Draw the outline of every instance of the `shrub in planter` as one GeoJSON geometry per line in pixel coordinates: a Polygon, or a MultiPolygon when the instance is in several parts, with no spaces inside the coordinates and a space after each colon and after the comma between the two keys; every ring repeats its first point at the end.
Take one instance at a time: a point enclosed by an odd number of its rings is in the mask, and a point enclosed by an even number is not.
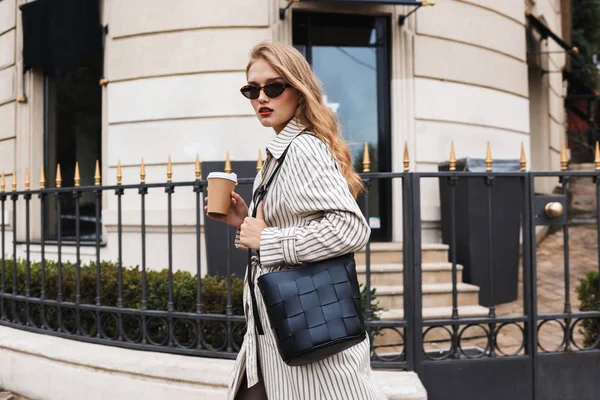
{"type": "MultiPolygon", "coordinates": [[[[81,330],[84,335],[96,336],[98,327],[102,329],[101,333],[105,337],[114,339],[118,338],[118,323],[121,318],[125,339],[135,341],[141,340],[142,330],[142,321],[140,317],[126,314],[100,313],[101,324],[97,325],[96,316],[92,311],[80,311],[81,330]]],[[[227,278],[222,276],[206,276],[200,280],[201,284],[202,304],[203,313],[225,314],[227,301],[227,278]]],[[[173,276],[173,311],[195,313],[197,284],[195,275],[184,271],[174,271],[173,276]]],[[[157,271],[146,271],[146,309],[167,311],[169,298],[168,269],[157,271]]],[[[140,267],[136,266],[122,268],[122,307],[132,309],[142,309],[142,275],[140,267]]],[[[100,267],[100,301],[103,306],[117,307],[119,298],[119,280],[118,264],[104,260],[100,267]]],[[[80,271],[80,303],[95,305],[97,294],[96,280],[97,274],[95,263],[81,264],[80,271]]],[[[67,302],[76,302],[76,265],[69,262],[63,262],[61,272],[62,301],[67,302]]],[[[58,273],[58,264],[48,259],[45,264],[45,299],[57,301],[59,284],[58,273]]],[[[206,321],[202,328],[205,344],[212,348],[220,348],[226,331],[224,323],[206,321]]],[[[194,322],[188,319],[174,320],[175,336],[179,344],[192,346],[196,336],[194,322]]],[[[148,339],[156,343],[163,344],[167,338],[168,326],[164,319],[147,317],[145,322],[147,326],[148,339]]],[[[242,300],[243,280],[232,276],[232,314],[243,315],[242,300]]],[[[30,297],[41,297],[41,263],[37,262],[30,265],[30,297]]],[[[68,332],[76,333],[76,315],[74,309],[65,307],[61,312],[62,326],[68,332]]],[[[23,296],[26,292],[26,265],[24,260],[18,260],[16,273],[17,293],[23,296]]],[[[57,308],[47,305],[44,309],[44,317],[47,325],[54,330],[59,327],[57,308]]],[[[5,260],[6,288],[8,292],[12,292],[13,260],[5,260]]],[[[42,313],[40,307],[34,305],[30,307],[31,318],[37,326],[42,326],[42,313]]],[[[26,306],[20,302],[16,307],[19,321],[26,321],[26,306]]],[[[12,304],[5,300],[5,308],[8,319],[12,319],[12,304]]],[[[237,328],[233,333],[238,336],[235,340],[240,343],[244,330],[237,328]]]]}
{"type": "MultiPolygon", "coordinates": [[[[600,311],[600,295],[598,291],[599,277],[598,271],[588,271],[585,277],[580,279],[576,291],[581,302],[580,311],[600,311]]],[[[599,326],[600,324],[600,318],[596,319],[584,319],[581,324],[584,337],[584,347],[591,347],[598,339],[600,332],[599,326]]],[[[596,347],[600,349],[600,343],[596,347]]]]}

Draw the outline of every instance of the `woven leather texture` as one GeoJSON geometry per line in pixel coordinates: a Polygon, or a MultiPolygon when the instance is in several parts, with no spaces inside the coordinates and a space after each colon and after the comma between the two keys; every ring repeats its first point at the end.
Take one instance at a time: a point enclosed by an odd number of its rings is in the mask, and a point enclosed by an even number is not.
{"type": "Polygon", "coordinates": [[[293,359],[301,358],[303,363],[318,361],[331,355],[327,348],[330,344],[342,350],[365,339],[364,321],[361,312],[361,299],[353,253],[315,263],[302,265],[297,268],[269,273],[258,278],[258,284],[266,306],[272,328],[275,332],[280,354],[285,363],[295,366],[293,359]],[[345,347],[344,340],[349,342],[345,347]]]}

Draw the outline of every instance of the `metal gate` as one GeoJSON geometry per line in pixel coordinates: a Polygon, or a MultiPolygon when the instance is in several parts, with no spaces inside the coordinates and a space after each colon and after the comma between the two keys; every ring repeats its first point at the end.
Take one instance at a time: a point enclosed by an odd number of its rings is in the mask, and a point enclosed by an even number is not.
{"type": "MultiPolygon", "coordinates": [[[[452,168],[447,172],[397,174],[386,177],[403,179],[404,265],[413,265],[403,271],[405,282],[413,282],[412,288],[405,284],[404,301],[405,317],[402,324],[374,322],[371,326],[403,332],[405,358],[397,358],[396,366],[416,370],[425,386],[430,399],[543,400],[578,400],[597,399],[600,394],[600,337],[597,333],[592,343],[583,344],[577,334],[584,324],[595,326],[600,333],[600,312],[581,312],[572,308],[570,288],[578,282],[570,282],[569,223],[567,216],[567,188],[572,177],[594,177],[597,198],[600,198],[600,162],[596,171],[578,172],[563,170],[559,172],[524,172],[524,165],[519,172],[492,172],[490,158],[485,172],[458,172],[452,168]],[[440,186],[447,185],[450,213],[448,222],[451,233],[449,258],[452,265],[452,314],[450,318],[424,319],[422,312],[422,215],[421,190],[426,179],[438,179],[440,186]],[[473,185],[481,185],[486,200],[477,205],[479,224],[485,227],[486,241],[482,247],[487,256],[487,265],[483,266],[487,273],[487,292],[490,299],[487,315],[474,317],[460,315],[457,274],[456,239],[457,225],[466,223],[456,211],[457,189],[468,181],[473,185]],[[502,250],[502,238],[495,236],[494,224],[498,223],[499,193],[493,191],[500,180],[511,180],[518,190],[511,194],[515,202],[520,203],[520,229],[522,236],[519,298],[523,299],[519,315],[498,315],[495,304],[494,282],[501,267],[495,261],[502,250]],[[564,309],[547,312],[539,300],[538,281],[544,278],[538,274],[536,266],[536,230],[545,226],[563,231],[563,264],[562,269],[564,309]],[[536,179],[553,179],[560,189],[558,195],[536,195],[536,179]],[[556,341],[552,347],[542,342],[547,336],[556,341]],[[436,339],[441,333],[446,335],[445,339],[436,339]]],[[[377,362],[385,365],[389,358],[375,355],[377,362]]],[[[593,228],[598,232],[597,222],[593,228]]]]}

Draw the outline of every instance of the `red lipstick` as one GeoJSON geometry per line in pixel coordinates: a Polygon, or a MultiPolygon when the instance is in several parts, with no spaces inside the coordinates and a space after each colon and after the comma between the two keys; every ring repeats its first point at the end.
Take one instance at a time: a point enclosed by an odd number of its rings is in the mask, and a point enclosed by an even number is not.
{"type": "Polygon", "coordinates": [[[273,111],[273,110],[267,107],[260,107],[258,111],[259,114],[263,117],[268,117],[273,111]]]}

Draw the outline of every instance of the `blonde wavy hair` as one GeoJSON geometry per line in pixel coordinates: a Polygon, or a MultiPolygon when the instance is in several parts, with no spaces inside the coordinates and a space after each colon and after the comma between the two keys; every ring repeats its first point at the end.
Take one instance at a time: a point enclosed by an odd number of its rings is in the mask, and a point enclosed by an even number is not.
{"type": "Polygon", "coordinates": [[[300,92],[301,100],[295,114],[296,120],[308,128],[306,129],[326,143],[341,169],[342,174],[347,180],[350,192],[355,198],[364,189],[362,179],[354,170],[348,145],[340,135],[337,117],[323,101],[323,89],[312,70],[310,65],[299,51],[292,46],[288,45],[269,42],[261,42],[250,51],[250,60],[246,69],[246,75],[254,61],[260,58],[265,59],[286,81],[300,92]]]}

